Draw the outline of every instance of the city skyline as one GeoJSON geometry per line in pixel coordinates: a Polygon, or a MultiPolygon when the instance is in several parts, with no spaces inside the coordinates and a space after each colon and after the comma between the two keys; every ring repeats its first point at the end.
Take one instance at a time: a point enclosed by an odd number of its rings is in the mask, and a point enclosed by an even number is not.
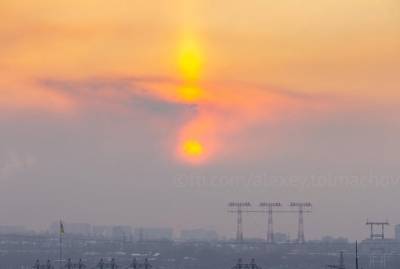
{"type": "MultiPolygon", "coordinates": [[[[106,223],[91,223],[80,221],[74,222],[62,220],[65,228],[65,233],[70,235],[95,236],[113,237],[114,229],[126,229],[126,236],[130,237],[133,236],[137,240],[140,236],[139,234],[145,230],[151,233],[160,231],[171,234],[164,239],[174,240],[183,238],[185,233],[190,234],[190,232],[211,233],[215,233],[215,240],[238,240],[237,235],[237,215],[235,214],[232,223],[232,230],[227,232],[216,229],[213,225],[185,227],[178,228],[160,225],[147,225],[124,224],[112,222],[106,223]]],[[[384,231],[385,239],[393,239],[400,240],[400,224],[391,223],[388,219],[373,219],[367,218],[365,222],[361,223],[360,228],[362,228],[364,237],[348,238],[346,235],[335,232],[323,234],[309,238],[309,230],[307,222],[307,215],[312,213],[312,210],[304,209],[305,226],[304,231],[306,235],[305,241],[317,241],[325,238],[338,239],[349,239],[353,241],[369,239],[374,231],[377,236],[380,236],[380,229],[375,227],[372,231],[365,225],[371,222],[379,224],[386,222],[388,226],[384,231]]],[[[248,207],[243,209],[242,215],[244,220],[243,237],[244,242],[248,240],[269,240],[267,234],[269,230],[266,217],[268,212],[261,207],[256,208],[252,207],[248,207]],[[249,215],[258,215],[258,221],[247,223],[247,219],[254,220],[254,216],[250,217],[249,215]],[[256,232],[249,230],[248,226],[255,228],[254,224],[258,225],[256,232]],[[251,210],[247,214],[246,210],[251,210]],[[264,221],[260,222],[260,218],[264,221]]],[[[58,235],[60,221],[54,221],[47,225],[37,228],[27,225],[17,225],[11,224],[5,225],[0,222],[0,234],[6,235],[31,234],[46,234],[48,233],[58,235]]],[[[277,209],[277,213],[282,212],[286,215],[285,211],[291,214],[290,228],[286,230],[282,229],[282,223],[279,214],[274,213],[274,227],[272,231],[274,235],[285,235],[288,241],[294,242],[298,241],[299,224],[298,223],[298,211],[288,209],[277,209]]],[[[234,209],[231,213],[237,213],[234,209]]],[[[289,227],[285,224],[284,227],[289,227]]]]}

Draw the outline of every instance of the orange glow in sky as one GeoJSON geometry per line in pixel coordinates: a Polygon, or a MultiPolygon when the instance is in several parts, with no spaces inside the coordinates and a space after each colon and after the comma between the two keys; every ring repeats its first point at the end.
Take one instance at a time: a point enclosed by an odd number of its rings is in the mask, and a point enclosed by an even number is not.
{"type": "MultiPolygon", "coordinates": [[[[180,111],[186,121],[174,131],[174,141],[168,145],[170,155],[178,153],[177,160],[190,163],[190,159],[201,159],[208,162],[216,160],[228,152],[240,153],[232,149],[237,143],[228,142],[242,136],[253,127],[279,121],[284,117],[300,117],[298,111],[311,108],[313,104],[323,105],[322,97],[329,96],[361,99],[384,104],[399,100],[400,78],[397,71],[400,67],[399,3],[395,0],[366,1],[354,0],[350,6],[347,1],[330,1],[310,0],[305,4],[299,1],[255,1],[251,6],[245,1],[178,0],[146,1],[119,1],[111,5],[110,1],[100,0],[74,1],[29,0],[25,1],[0,1],[0,15],[3,21],[0,25],[0,68],[2,75],[0,82],[0,110],[20,112],[41,110],[79,115],[80,110],[85,111],[88,103],[99,103],[91,95],[119,104],[124,110],[127,97],[140,95],[153,97],[157,105],[160,101],[182,104],[180,111]],[[60,81],[58,89],[43,81],[60,81]],[[106,91],[100,92],[91,88],[99,86],[106,87],[106,91]],[[127,78],[138,78],[130,85],[127,78]]],[[[254,141],[240,141],[244,146],[254,141]]]]}
{"type": "Polygon", "coordinates": [[[191,165],[201,165],[211,161],[217,152],[217,148],[221,146],[216,136],[217,130],[217,119],[211,114],[209,114],[203,104],[200,104],[196,114],[179,129],[177,135],[177,154],[178,160],[191,165]]]}
{"type": "Polygon", "coordinates": [[[203,96],[203,92],[202,89],[196,86],[181,86],[183,87],[179,88],[179,96],[182,100],[184,102],[194,103],[199,101],[203,96]]]}

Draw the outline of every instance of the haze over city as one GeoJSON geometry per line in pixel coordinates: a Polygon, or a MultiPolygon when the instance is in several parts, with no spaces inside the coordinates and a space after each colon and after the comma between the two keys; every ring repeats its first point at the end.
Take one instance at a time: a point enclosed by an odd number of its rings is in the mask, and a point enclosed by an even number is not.
{"type": "MultiPolygon", "coordinates": [[[[326,235],[341,236],[361,240],[369,236],[366,220],[389,220],[391,224],[400,224],[399,205],[400,111],[400,3],[396,0],[368,1],[364,0],[252,1],[169,0],[149,1],[41,1],[0,1],[0,50],[0,225],[23,225],[41,231],[54,221],[79,222],[107,225],[121,224],[136,227],[171,227],[176,230],[210,227],[228,238],[235,238],[236,218],[227,211],[230,201],[250,201],[256,208],[261,201],[278,201],[286,206],[291,202],[312,202],[314,212],[305,216],[306,239],[318,239],[326,235]]],[[[245,236],[265,238],[265,216],[244,215],[245,236]]],[[[297,215],[289,214],[275,217],[276,231],[297,236],[297,215]]],[[[390,227],[387,235],[394,238],[394,228],[390,227]]]]}

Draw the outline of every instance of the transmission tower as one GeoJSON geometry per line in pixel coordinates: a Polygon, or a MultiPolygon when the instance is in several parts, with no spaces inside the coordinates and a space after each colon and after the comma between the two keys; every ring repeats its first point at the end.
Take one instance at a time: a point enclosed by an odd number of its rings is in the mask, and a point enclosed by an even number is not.
{"type": "Polygon", "coordinates": [[[68,259],[67,263],[64,266],[64,268],[69,269],[82,269],[86,268],[86,266],[80,258],[78,263],[73,263],[71,259],[68,259]]]}
{"type": "Polygon", "coordinates": [[[375,269],[377,268],[381,269],[385,269],[386,267],[386,258],[387,254],[384,247],[382,246],[380,247],[378,246],[371,248],[369,254],[369,268],[375,269]]]}
{"type": "Polygon", "coordinates": [[[229,210],[229,212],[238,214],[237,215],[237,221],[236,240],[239,242],[243,242],[243,222],[242,215],[244,206],[245,207],[249,207],[251,206],[250,202],[232,202],[228,204],[230,208],[234,208],[233,210],[229,210]]]}
{"type": "Polygon", "coordinates": [[[54,269],[54,267],[52,265],[50,260],[47,260],[46,264],[41,264],[38,258],[35,263],[32,267],[34,269],[54,269]]]}
{"type": "Polygon", "coordinates": [[[266,207],[267,217],[267,243],[271,244],[274,243],[274,239],[273,220],[273,212],[274,212],[273,208],[276,207],[281,207],[281,203],[277,202],[264,202],[260,203],[261,208],[262,207],[266,207]]]}
{"type": "Polygon", "coordinates": [[[345,269],[344,260],[344,255],[343,251],[340,252],[339,265],[327,265],[327,268],[338,269],[345,269]]]}
{"type": "Polygon", "coordinates": [[[110,262],[104,262],[104,260],[102,257],[99,262],[95,267],[95,268],[102,269],[117,269],[119,267],[116,263],[115,259],[113,257],[110,262]]]}
{"type": "Polygon", "coordinates": [[[292,207],[297,207],[298,217],[298,233],[297,242],[301,244],[305,243],[304,226],[304,213],[308,213],[312,211],[305,210],[306,208],[310,208],[312,207],[311,203],[307,202],[291,202],[290,205],[292,207]]]}
{"type": "Polygon", "coordinates": [[[261,269],[261,267],[259,267],[255,262],[255,258],[251,259],[250,263],[243,263],[241,258],[239,258],[237,264],[231,269],[261,269]]]}
{"type": "Polygon", "coordinates": [[[370,227],[370,238],[371,240],[378,239],[382,239],[382,241],[385,237],[384,232],[384,227],[390,225],[388,221],[382,222],[371,222],[367,220],[366,225],[369,225],[370,227]],[[381,233],[376,233],[374,232],[374,228],[375,226],[379,227],[380,225],[381,229],[381,233]]]}
{"type": "Polygon", "coordinates": [[[144,262],[141,266],[141,267],[145,269],[149,269],[153,267],[152,266],[149,262],[147,258],[146,258],[144,262]]]}
{"type": "Polygon", "coordinates": [[[138,263],[135,257],[132,262],[129,266],[128,269],[135,269],[139,268],[140,265],[138,263]]]}

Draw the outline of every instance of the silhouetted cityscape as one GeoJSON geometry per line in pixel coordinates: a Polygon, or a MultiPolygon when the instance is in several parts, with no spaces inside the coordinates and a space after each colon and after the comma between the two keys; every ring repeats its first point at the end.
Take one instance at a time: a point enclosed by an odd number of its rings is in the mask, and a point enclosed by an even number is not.
{"type": "MultiPolygon", "coordinates": [[[[215,230],[207,229],[187,229],[176,231],[169,227],[133,227],[126,225],[94,225],[87,223],[76,223],[68,222],[62,223],[62,246],[63,256],[60,264],[60,222],[52,222],[47,230],[40,232],[33,231],[29,227],[6,225],[0,225],[0,267],[6,269],[45,268],[112,268],[209,268],[226,268],[230,266],[238,268],[326,268],[355,268],[355,242],[350,242],[347,238],[339,237],[324,236],[319,240],[308,240],[302,241],[295,238],[291,240],[287,234],[279,233],[270,234],[272,223],[269,218],[266,238],[247,238],[243,235],[230,238],[221,237],[215,230]],[[242,262],[242,259],[248,259],[249,263],[242,262]]],[[[360,223],[360,229],[365,229],[367,238],[359,243],[359,258],[360,268],[368,268],[391,269],[398,268],[400,264],[400,225],[395,225],[395,238],[386,238],[384,232],[384,227],[390,224],[386,222],[374,222],[360,223]]]]}

